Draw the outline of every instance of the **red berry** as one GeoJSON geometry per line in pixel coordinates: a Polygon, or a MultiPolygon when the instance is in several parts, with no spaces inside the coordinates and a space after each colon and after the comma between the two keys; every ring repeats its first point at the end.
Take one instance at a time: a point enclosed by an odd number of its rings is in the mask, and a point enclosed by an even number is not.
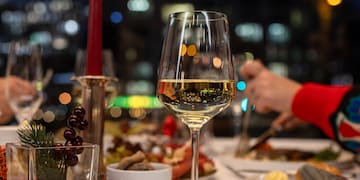
{"type": "Polygon", "coordinates": [[[81,119],[80,121],[77,115],[72,114],[67,120],[68,127],[72,127],[74,128],[79,126],[80,124],[81,119]]]}
{"type": "Polygon", "coordinates": [[[64,131],[64,135],[63,135],[66,140],[70,140],[70,141],[75,138],[75,134],[76,134],[75,130],[71,128],[72,129],[67,129],[64,131]]]}
{"type": "Polygon", "coordinates": [[[78,136],[76,136],[71,142],[73,146],[81,146],[83,142],[83,141],[82,137],[78,136]]]}
{"type": "Polygon", "coordinates": [[[88,121],[86,120],[82,120],[84,121],[80,121],[80,125],[77,127],[81,130],[85,130],[86,129],[88,125],[88,121]]]}
{"type": "Polygon", "coordinates": [[[76,152],[75,153],[75,148],[71,147],[67,148],[66,149],[66,157],[70,157],[75,156],[76,152]]]}
{"type": "Polygon", "coordinates": [[[80,106],[76,106],[73,111],[73,112],[67,119],[67,124],[68,128],[64,130],[64,137],[66,141],[65,145],[59,144],[54,145],[57,147],[65,146],[65,149],[59,148],[60,149],[55,148],[55,155],[57,155],[59,159],[60,158],[64,159],[67,166],[73,166],[77,164],[79,160],[76,154],[81,154],[84,150],[84,148],[80,146],[84,143],[82,137],[76,135],[74,128],[78,128],[78,129],[82,130],[86,129],[88,125],[88,121],[84,119],[85,114],[85,110],[84,108],[80,106]]]}
{"type": "Polygon", "coordinates": [[[85,114],[85,109],[81,106],[76,106],[73,111],[73,114],[77,116],[82,119],[84,118],[85,114]]]}

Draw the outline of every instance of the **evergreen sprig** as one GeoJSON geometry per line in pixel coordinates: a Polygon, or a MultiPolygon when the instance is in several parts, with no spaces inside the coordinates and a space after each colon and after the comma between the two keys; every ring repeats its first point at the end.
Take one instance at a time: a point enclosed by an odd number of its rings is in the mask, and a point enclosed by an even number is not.
{"type": "MultiPolygon", "coordinates": [[[[36,167],[36,179],[41,180],[46,180],[50,179],[57,180],[62,180],[66,179],[66,168],[65,163],[62,157],[56,157],[55,151],[52,149],[35,149],[36,167]]],[[[39,123],[32,121],[29,123],[23,124],[17,131],[21,145],[30,147],[34,148],[43,147],[55,147],[54,133],[47,131],[45,126],[39,123]]]]}
{"type": "Polygon", "coordinates": [[[35,148],[38,147],[50,147],[55,146],[54,134],[52,132],[48,132],[46,131],[46,127],[33,121],[30,122],[23,125],[17,131],[21,144],[24,145],[30,146],[35,148]]]}

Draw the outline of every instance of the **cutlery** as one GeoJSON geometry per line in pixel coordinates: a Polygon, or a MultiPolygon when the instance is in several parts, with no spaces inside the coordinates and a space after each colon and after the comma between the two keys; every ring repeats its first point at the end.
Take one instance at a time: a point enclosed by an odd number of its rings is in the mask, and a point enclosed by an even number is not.
{"type": "Polygon", "coordinates": [[[236,148],[235,155],[236,156],[240,157],[248,152],[248,150],[250,147],[248,131],[248,129],[250,121],[251,113],[252,109],[252,105],[248,102],[247,103],[247,108],[245,112],[244,117],[242,121],[242,129],[241,133],[239,137],[239,142],[236,148]]]}
{"type": "Polygon", "coordinates": [[[245,178],[247,177],[240,172],[229,165],[225,164],[223,165],[236,176],[239,178],[243,179],[247,179],[245,178]]]}
{"type": "Polygon", "coordinates": [[[270,138],[275,136],[280,132],[281,132],[283,128],[280,126],[276,127],[272,127],[267,130],[256,139],[255,143],[250,146],[247,150],[247,153],[252,151],[256,149],[263,144],[270,138]]]}

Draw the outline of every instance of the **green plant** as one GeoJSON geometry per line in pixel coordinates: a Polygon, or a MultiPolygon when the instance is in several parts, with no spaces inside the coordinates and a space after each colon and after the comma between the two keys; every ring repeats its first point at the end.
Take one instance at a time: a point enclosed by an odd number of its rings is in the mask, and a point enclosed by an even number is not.
{"type": "MultiPolygon", "coordinates": [[[[46,131],[46,127],[39,123],[33,121],[29,123],[22,125],[17,131],[21,145],[30,148],[30,153],[35,151],[35,159],[34,159],[36,166],[36,174],[38,180],[45,180],[52,179],[59,180],[66,179],[66,172],[67,166],[65,163],[64,157],[58,156],[57,155],[56,149],[47,149],[42,147],[55,147],[54,133],[46,131]]],[[[26,154],[22,154],[22,156],[29,156],[26,154]]],[[[28,153],[25,150],[24,153],[28,153]]]]}
{"type": "MultiPolygon", "coordinates": [[[[77,106],[67,120],[67,124],[68,128],[64,130],[64,137],[66,140],[65,144],[55,142],[54,133],[47,131],[46,127],[39,122],[41,121],[33,121],[23,124],[17,131],[21,145],[29,148],[29,153],[33,153],[30,155],[35,155],[35,158],[28,158],[34,161],[35,160],[37,180],[49,180],[47,179],[62,180],[66,178],[68,167],[74,166],[78,163],[78,159],[77,155],[82,153],[84,149],[82,146],[83,141],[82,137],[76,135],[75,129],[84,130],[88,127],[88,121],[84,119],[85,111],[81,106],[77,106]]],[[[28,157],[30,154],[22,154],[22,156],[28,157]]]]}

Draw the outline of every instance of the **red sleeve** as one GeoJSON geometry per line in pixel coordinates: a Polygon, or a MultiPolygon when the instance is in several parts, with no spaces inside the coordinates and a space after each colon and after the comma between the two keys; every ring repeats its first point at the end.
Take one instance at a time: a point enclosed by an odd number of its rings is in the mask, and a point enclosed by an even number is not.
{"type": "Polygon", "coordinates": [[[312,83],[306,83],[297,93],[294,98],[292,105],[292,110],[294,114],[301,119],[313,124],[320,128],[331,138],[335,138],[335,136],[330,123],[330,115],[336,111],[341,101],[344,96],[351,88],[351,86],[331,86],[323,85],[312,83]]]}

